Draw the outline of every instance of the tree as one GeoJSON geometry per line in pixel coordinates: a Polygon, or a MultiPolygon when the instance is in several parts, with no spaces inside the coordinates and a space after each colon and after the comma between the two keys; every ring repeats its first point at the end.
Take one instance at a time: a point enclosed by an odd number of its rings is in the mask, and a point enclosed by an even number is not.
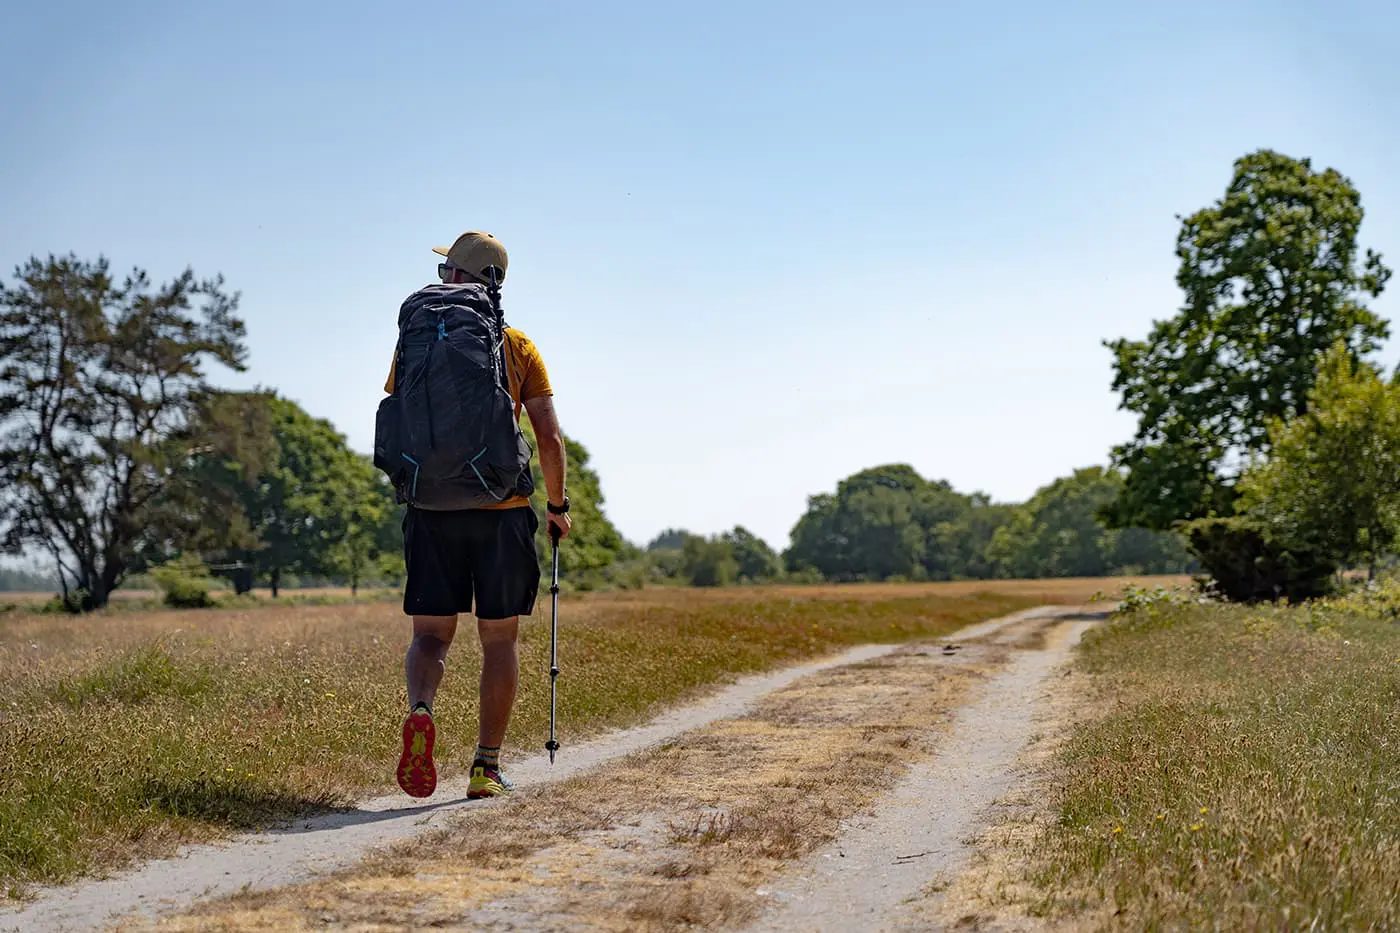
{"type": "Polygon", "coordinates": [[[118,285],[105,258],[90,262],[69,257],[32,258],[15,272],[15,284],[0,287],[0,531],[0,550],[16,554],[28,544],[46,552],[57,569],[65,599],[73,609],[99,608],[140,559],[142,548],[161,531],[153,518],[190,457],[192,416],[212,392],[204,371],[214,361],[239,371],[245,367],[244,325],[235,315],[238,297],[224,293],[222,278],[198,281],[190,270],[155,288],[144,271],[135,270],[118,285]]]}
{"type": "Polygon", "coordinates": [[[1357,235],[1363,216],[1359,193],[1349,180],[1333,169],[1315,173],[1310,162],[1263,149],[1239,159],[1224,198],[1184,219],[1177,239],[1178,283],[1186,298],[1176,317],[1155,323],[1146,341],[1110,340],[1115,369],[1113,388],[1122,393],[1121,407],[1140,416],[1135,438],[1114,450],[1114,465],[1126,471],[1126,486],[1103,513],[1112,525],[1168,529],[1178,520],[1233,512],[1238,473],[1251,456],[1268,450],[1268,422],[1304,413],[1320,355],[1339,340],[1352,360],[1363,357],[1388,335],[1388,325],[1364,306],[1363,298],[1379,296],[1392,272],[1372,250],[1358,259],[1357,235]]]}
{"type": "Polygon", "coordinates": [[[978,493],[965,497],[953,493],[958,508],[952,516],[932,525],[925,550],[925,568],[928,579],[945,580],[964,578],[989,579],[999,575],[997,565],[988,555],[997,531],[1010,521],[1016,510],[1014,505],[993,503],[986,494],[978,493]]]}
{"type": "Polygon", "coordinates": [[[1340,343],[1325,358],[1306,413],[1286,422],[1280,420],[1270,425],[1271,451],[1269,458],[1247,472],[1240,483],[1243,510],[1259,521],[1273,538],[1298,546],[1309,546],[1331,561],[1345,565],[1365,561],[1373,578],[1377,560],[1391,549],[1400,531],[1400,387],[1385,382],[1376,367],[1355,362],[1340,343]]]}
{"type": "Polygon", "coordinates": [[[254,549],[260,543],[245,511],[245,503],[266,470],[279,458],[269,393],[259,390],[248,392],[211,391],[194,407],[186,433],[189,443],[188,454],[176,468],[174,478],[148,515],[148,533],[140,551],[141,565],[149,567],[174,561],[190,550],[201,554],[254,549]]]}
{"type": "Polygon", "coordinates": [[[1321,597],[1331,591],[1336,565],[1314,547],[1280,539],[1265,525],[1248,514],[1197,519],[1182,525],[1192,550],[1222,596],[1233,601],[1250,603],[1283,599],[1293,602],[1321,597]]]}
{"type": "Polygon", "coordinates": [[[1181,572],[1191,562],[1180,539],[1174,534],[1150,532],[1142,529],[1110,530],[1101,524],[1098,513],[1121,492],[1123,481],[1120,476],[1099,466],[1077,469],[1071,476],[1060,478],[1038,490],[1027,503],[1016,508],[1009,522],[996,531],[988,556],[1003,576],[1026,578],[1102,576],[1131,570],[1146,573],[1181,572]]]}
{"type": "Polygon", "coordinates": [[[835,581],[901,579],[956,579],[984,569],[983,553],[992,531],[1005,515],[983,495],[969,496],[957,492],[945,481],[926,481],[908,464],[890,464],[863,470],[840,482],[835,493],[810,497],[807,510],[792,531],[792,543],[785,556],[789,570],[799,573],[815,571],[835,581]]]}
{"type": "Polygon", "coordinates": [[[729,542],[722,537],[704,538],[697,536],[687,538],[683,547],[683,571],[692,586],[702,587],[725,586],[734,583],[738,574],[739,567],[735,559],[729,542]]]}
{"type": "Polygon", "coordinates": [[[331,544],[325,564],[329,571],[345,580],[355,596],[365,577],[396,568],[394,560],[402,564],[401,531],[397,551],[385,553],[385,545],[393,546],[393,536],[386,534],[386,524],[392,523],[401,513],[396,504],[392,487],[386,475],[377,469],[369,457],[347,451],[350,455],[341,459],[338,499],[344,527],[340,540],[331,544]]]}
{"type": "Polygon", "coordinates": [[[783,570],[779,556],[766,542],[742,526],[736,526],[733,530],[720,537],[727,545],[736,565],[736,574],[739,579],[754,582],[770,581],[780,576],[783,570]]]}
{"type": "Polygon", "coordinates": [[[312,417],[292,401],[269,395],[264,402],[268,407],[276,453],[251,486],[241,487],[242,508],[257,545],[234,556],[254,562],[259,574],[267,579],[274,597],[278,596],[284,574],[317,575],[348,571],[353,563],[357,579],[368,559],[373,527],[376,533],[382,518],[377,512],[376,498],[381,495],[369,461],[349,449],[344,438],[327,420],[312,417]]]}
{"type": "Polygon", "coordinates": [[[908,464],[892,464],[863,470],[838,483],[836,494],[810,497],[808,509],[793,529],[786,563],[792,571],[816,570],[825,578],[837,581],[881,580],[893,577],[922,578],[926,531],[915,519],[921,503],[917,494],[928,485],[908,464]]]}

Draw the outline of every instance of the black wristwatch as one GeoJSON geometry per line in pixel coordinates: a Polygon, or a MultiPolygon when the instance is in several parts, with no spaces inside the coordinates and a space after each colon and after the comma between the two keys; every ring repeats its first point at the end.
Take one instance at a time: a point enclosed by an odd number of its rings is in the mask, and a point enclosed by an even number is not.
{"type": "Polygon", "coordinates": [[[567,495],[565,495],[563,505],[556,507],[553,503],[546,502],[547,511],[552,514],[559,515],[567,514],[570,510],[570,501],[567,495]]]}

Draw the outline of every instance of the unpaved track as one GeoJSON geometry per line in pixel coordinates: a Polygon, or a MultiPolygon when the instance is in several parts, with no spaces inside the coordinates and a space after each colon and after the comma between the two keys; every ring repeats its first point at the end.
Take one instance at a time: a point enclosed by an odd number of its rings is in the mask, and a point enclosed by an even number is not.
{"type": "MultiPolygon", "coordinates": [[[[19,933],[64,933],[100,929],[132,914],[150,916],[182,909],[199,900],[246,890],[260,890],[297,882],[355,863],[371,849],[405,840],[442,825],[447,815],[466,807],[479,808],[495,805],[465,800],[466,781],[442,782],[432,803],[420,805],[398,793],[369,800],[352,810],[297,822],[287,827],[237,836],[225,843],[190,847],[173,858],[150,861],[132,871],[45,892],[24,909],[0,911],[0,931],[19,933]]],[[[742,715],[759,699],[813,673],[878,658],[897,649],[897,645],[862,646],[817,662],[743,679],[702,702],[668,712],[644,726],[604,736],[573,748],[565,747],[553,768],[544,754],[511,765],[510,774],[523,787],[522,794],[723,719],[742,715]]],[[[1063,608],[1045,607],[974,625],[947,637],[958,641],[981,637],[1014,623],[1064,614],[1063,608]]]]}
{"type": "Polygon", "coordinates": [[[758,933],[933,930],[924,910],[938,899],[926,889],[957,871],[973,851],[965,840],[986,824],[987,809],[1016,783],[1015,764],[1036,729],[1039,700],[1053,673],[1065,660],[1091,621],[1086,617],[1049,632],[1044,650],[1021,653],[988,683],[973,702],[959,710],[936,755],[914,767],[878,811],[849,825],[838,840],[808,859],[769,892],[777,906],[749,930],[758,933]]]}

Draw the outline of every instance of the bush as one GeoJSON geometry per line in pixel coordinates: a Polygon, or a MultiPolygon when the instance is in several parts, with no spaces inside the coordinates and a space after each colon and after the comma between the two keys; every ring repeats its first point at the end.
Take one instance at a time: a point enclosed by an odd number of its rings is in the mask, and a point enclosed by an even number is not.
{"type": "Polygon", "coordinates": [[[212,578],[208,567],[195,555],[183,555],[178,558],[151,569],[148,574],[163,594],[165,604],[173,608],[207,608],[216,605],[210,594],[212,578]]]}
{"type": "Polygon", "coordinates": [[[1237,516],[1228,518],[1208,518],[1185,523],[1183,527],[1191,550],[1199,559],[1219,594],[1232,601],[1249,603],[1283,600],[1294,602],[1325,596],[1331,591],[1336,564],[1316,550],[1305,545],[1286,543],[1271,536],[1267,526],[1255,519],[1237,516]]]}
{"type": "Polygon", "coordinates": [[[739,568],[730,544],[721,538],[709,538],[690,537],[686,542],[682,551],[684,572],[691,585],[699,587],[732,585],[737,577],[739,568]]]}

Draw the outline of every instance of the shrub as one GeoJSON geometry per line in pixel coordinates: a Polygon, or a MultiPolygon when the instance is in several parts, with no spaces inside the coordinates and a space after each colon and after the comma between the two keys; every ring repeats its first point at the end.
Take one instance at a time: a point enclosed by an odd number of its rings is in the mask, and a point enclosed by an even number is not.
{"type": "Polygon", "coordinates": [[[1226,518],[1208,518],[1185,523],[1183,527],[1191,550],[1198,558],[1218,593],[1231,601],[1249,603],[1284,599],[1293,602],[1325,596],[1331,591],[1336,564],[1313,548],[1306,545],[1281,541],[1271,535],[1267,526],[1255,519],[1238,516],[1226,518]]]}
{"type": "Polygon", "coordinates": [[[150,570],[149,575],[163,594],[165,604],[174,608],[207,608],[216,605],[210,594],[212,578],[208,567],[195,555],[183,555],[150,570]]]}

